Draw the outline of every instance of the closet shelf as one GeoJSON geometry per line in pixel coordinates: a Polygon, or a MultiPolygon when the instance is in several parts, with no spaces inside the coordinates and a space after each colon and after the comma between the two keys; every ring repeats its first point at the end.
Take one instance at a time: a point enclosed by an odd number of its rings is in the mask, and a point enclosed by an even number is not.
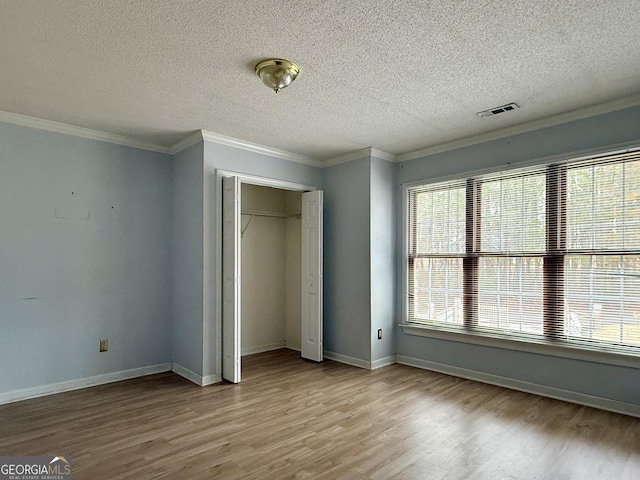
{"type": "Polygon", "coordinates": [[[285,218],[299,218],[301,214],[291,214],[275,212],[262,211],[250,210],[241,210],[241,214],[245,215],[260,216],[272,217],[285,218]]]}

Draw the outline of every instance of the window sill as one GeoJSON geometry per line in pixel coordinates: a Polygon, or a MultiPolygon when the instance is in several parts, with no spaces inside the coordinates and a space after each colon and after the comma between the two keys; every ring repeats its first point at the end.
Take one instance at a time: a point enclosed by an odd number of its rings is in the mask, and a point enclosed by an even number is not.
{"type": "Polygon", "coordinates": [[[557,343],[552,341],[539,338],[508,338],[483,332],[470,332],[455,328],[449,328],[437,326],[402,323],[399,325],[405,334],[491,347],[544,355],[633,368],[640,368],[640,357],[630,354],[619,353],[604,349],[595,349],[576,344],[557,343]]]}

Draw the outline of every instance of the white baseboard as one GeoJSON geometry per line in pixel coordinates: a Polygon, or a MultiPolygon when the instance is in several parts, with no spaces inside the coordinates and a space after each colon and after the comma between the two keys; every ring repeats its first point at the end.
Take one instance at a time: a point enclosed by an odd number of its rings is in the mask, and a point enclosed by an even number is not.
{"type": "Polygon", "coordinates": [[[132,369],[94,376],[25,389],[8,392],[0,394],[0,404],[8,403],[59,393],[105,384],[158,373],[166,372],[171,370],[171,363],[165,363],[150,366],[132,369]]]}
{"type": "Polygon", "coordinates": [[[241,352],[241,356],[245,356],[260,353],[285,348],[285,342],[284,341],[278,342],[268,344],[260,345],[252,347],[242,348],[241,352]]]}
{"type": "Polygon", "coordinates": [[[171,365],[171,371],[194,383],[199,386],[204,386],[209,385],[220,382],[222,379],[215,375],[208,375],[204,377],[174,362],[171,365]]]}
{"type": "Polygon", "coordinates": [[[285,340],[285,344],[284,346],[285,348],[297,351],[301,351],[301,345],[300,341],[285,340]]]}
{"type": "Polygon", "coordinates": [[[369,370],[373,370],[396,363],[396,355],[389,356],[373,361],[373,362],[348,356],[333,352],[328,351],[324,351],[323,354],[325,358],[353,366],[369,370]]]}
{"type": "Polygon", "coordinates": [[[374,361],[372,362],[371,363],[370,369],[373,370],[381,368],[396,363],[396,355],[394,354],[374,361]]]}
{"type": "Polygon", "coordinates": [[[640,406],[581,393],[509,378],[477,371],[438,363],[402,355],[396,355],[396,362],[401,364],[446,374],[520,391],[605,410],[636,417],[640,417],[640,406]]]}
{"type": "Polygon", "coordinates": [[[205,386],[210,385],[221,382],[222,378],[216,375],[208,375],[203,377],[202,376],[202,381],[201,386],[205,386]]]}
{"type": "Polygon", "coordinates": [[[171,367],[171,371],[194,383],[199,386],[205,386],[220,382],[222,380],[216,375],[212,375],[202,376],[174,362],[173,362],[171,367]]]}
{"type": "Polygon", "coordinates": [[[201,386],[203,380],[201,375],[199,375],[192,371],[174,362],[171,365],[171,371],[196,384],[201,386]]]}
{"type": "Polygon", "coordinates": [[[328,359],[353,366],[370,370],[371,368],[371,362],[364,360],[333,352],[327,351],[323,351],[323,356],[328,359]]]}

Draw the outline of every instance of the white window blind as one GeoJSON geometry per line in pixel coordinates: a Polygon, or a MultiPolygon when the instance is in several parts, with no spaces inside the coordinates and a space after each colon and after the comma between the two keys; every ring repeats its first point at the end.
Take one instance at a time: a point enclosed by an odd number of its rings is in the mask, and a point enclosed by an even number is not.
{"type": "Polygon", "coordinates": [[[408,187],[407,311],[409,323],[455,328],[471,333],[475,331],[501,336],[516,336],[520,339],[545,339],[593,348],[640,354],[640,152],[637,151],[508,171],[445,183],[408,187]]]}
{"type": "Polygon", "coordinates": [[[410,315],[417,321],[432,321],[462,324],[463,261],[462,258],[465,251],[465,184],[459,182],[438,185],[428,188],[415,188],[410,193],[410,214],[411,218],[409,264],[410,315]]]}
{"type": "Polygon", "coordinates": [[[567,254],[565,261],[566,334],[568,338],[585,339],[597,344],[613,343],[623,346],[640,346],[640,154],[636,153],[628,155],[619,155],[593,161],[582,162],[567,166],[566,185],[566,220],[567,254]]]}

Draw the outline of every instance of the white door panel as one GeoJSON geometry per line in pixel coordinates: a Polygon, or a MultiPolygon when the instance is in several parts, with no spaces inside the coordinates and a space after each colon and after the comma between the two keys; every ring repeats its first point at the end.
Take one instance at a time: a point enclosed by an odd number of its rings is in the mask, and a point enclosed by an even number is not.
{"type": "Polygon", "coordinates": [[[223,378],[233,383],[240,382],[241,351],[240,344],[241,334],[240,323],[240,264],[241,253],[240,242],[240,182],[238,177],[223,177],[222,244],[222,274],[223,279],[222,290],[222,357],[222,374],[223,378]]]}
{"type": "Polygon", "coordinates": [[[323,279],[322,264],[322,248],[323,226],[322,218],[323,210],[323,192],[319,190],[303,193],[302,198],[302,311],[301,340],[301,357],[319,362],[323,360],[323,354],[322,331],[323,327],[322,296],[322,283],[323,279]]]}

